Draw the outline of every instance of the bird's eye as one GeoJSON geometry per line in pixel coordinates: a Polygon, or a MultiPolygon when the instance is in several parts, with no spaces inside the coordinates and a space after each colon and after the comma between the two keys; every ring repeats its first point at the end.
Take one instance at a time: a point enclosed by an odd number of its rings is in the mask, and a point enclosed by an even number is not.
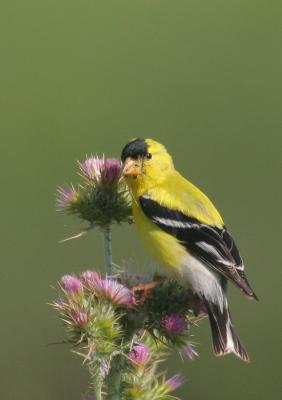
{"type": "Polygon", "coordinates": [[[151,159],[152,158],[152,154],[151,153],[147,153],[146,156],[147,159],[151,159]]]}

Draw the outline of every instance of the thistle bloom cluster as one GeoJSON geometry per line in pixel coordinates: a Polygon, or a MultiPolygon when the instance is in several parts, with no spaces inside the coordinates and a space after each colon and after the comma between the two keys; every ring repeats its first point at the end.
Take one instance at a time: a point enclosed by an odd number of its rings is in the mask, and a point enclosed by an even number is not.
{"type": "Polygon", "coordinates": [[[99,273],[92,271],[86,271],[79,277],[68,275],[62,276],[60,283],[59,283],[64,295],[64,299],[60,298],[57,302],[53,303],[54,307],[59,310],[65,321],[71,326],[76,328],[85,326],[91,323],[95,314],[95,305],[98,299],[107,301],[111,305],[126,307],[132,306],[132,300],[131,291],[126,287],[115,280],[110,278],[102,279],[99,273]]]}
{"type": "Polygon", "coordinates": [[[122,169],[120,160],[91,157],[78,165],[82,182],[76,189],[74,186],[60,187],[57,193],[57,208],[79,217],[88,222],[89,228],[98,227],[103,232],[106,276],[88,269],[79,275],[64,275],[59,282],[60,293],[57,300],[52,304],[57,311],[66,329],[66,340],[72,345],[72,351],[82,357],[89,370],[91,380],[90,391],[83,398],[89,400],[167,400],[175,398],[170,394],[184,383],[180,374],[167,378],[165,373],[159,371],[160,363],[165,360],[169,350],[177,351],[183,359],[194,359],[197,353],[191,340],[190,329],[199,318],[195,315],[201,315],[202,305],[192,292],[175,281],[161,276],[144,277],[122,273],[112,276],[111,241],[110,226],[114,223],[132,222],[130,195],[122,178],[122,169]]]}
{"type": "Polygon", "coordinates": [[[112,369],[113,356],[118,357],[123,385],[122,399],[146,399],[149,392],[151,399],[168,399],[169,393],[177,389],[184,382],[179,375],[166,379],[164,374],[160,374],[160,378],[156,379],[156,369],[160,361],[164,359],[167,349],[172,348],[180,352],[182,356],[193,359],[197,354],[190,340],[190,326],[193,322],[194,317],[190,310],[193,306],[193,297],[192,293],[183,288],[175,281],[161,277],[152,277],[150,282],[133,286],[131,278],[125,274],[113,278],[109,277],[104,278],[95,271],[87,270],[78,276],[66,275],[61,278],[59,286],[62,291],[58,301],[52,304],[57,309],[63,322],[67,328],[67,337],[69,342],[76,346],[79,343],[84,351],[80,352],[75,348],[75,352],[83,356],[89,367],[96,386],[104,390],[111,385],[109,381],[112,369]],[[142,302],[136,294],[143,290],[142,302]],[[171,296],[177,301],[171,303],[171,296]]]}
{"type": "Polygon", "coordinates": [[[114,158],[106,158],[90,157],[83,162],[79,162],[79,169],[82,182],[77,190],[73,185],[58,188],[57,193],[57,209],[62,210],[75,215],[88,222],[92,226],[99,226],[104,228],[114,223],[131,222],[131,202],[129,194],[121,175],[122,169],[121,162],[114,158]]]}

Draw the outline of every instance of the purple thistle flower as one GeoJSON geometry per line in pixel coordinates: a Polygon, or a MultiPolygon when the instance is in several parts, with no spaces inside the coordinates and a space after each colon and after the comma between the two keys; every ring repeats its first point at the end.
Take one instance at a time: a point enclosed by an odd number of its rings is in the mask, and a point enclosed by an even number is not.
{"type": "Polygon", "coordinates": [[[103,172],[102,174],[104,179],[112,183],[117,182],[120,176],[121,172],[121,162],[118,160],[114,158],[110,158],[105,160],[103,172]]]}
{"type": "Polygon", "coordinates": [[[142,344],[134,344],[132,351],[128,354],[128,357],[133,364],[137,367],[143,367],[147,362],[149,358],[149,349],[146,345],[142,344]]]}
{"type": "Polygon", "coordinates": [[[186,329],[187,325],[187,323],[184,317],[178,314],[173,313],[167,315],[163,317],[162,322],[165,330],[168,334],[172,335],[176,335],[180,334],[186,329]]]}
{"type": "Polygon", "coordinates": [[[83,286],[81,282],[77,277],[69,275],[66,275],[62,277],[60,283],[62,287],[67,294],[74,295],[82,295],[83,293],[83,286]]]}
{"type": "Polygon", "coordinates": [[[191,359],[189,360],[194,360],[195,358],[195,357],[199,356],[199,355],[195,348],[193,344],[189,344],[185,346],[181,349],[181,354],[185,357],[191,359]]]}
{"type": "Polygon", "coordinates": [[[111,158],[107,159],[95,157],[87,158],[83,163],[79,163],[80,168],[85,178],[91,181],[98,183],[102,181],[105,183],[116,183],[120,177],[121,171],[121,162],[115,158],[111,158]]]}
{"type": "Polygon", "coordinates": [[[88,288],[88,289],[92,289],[96,286],[97,282],[97,281],[101,280],[100,274],[94,271],[87,270],[81,274],[81,280],[84,286],[88,288]]]}
{"type": "Polygon", "coordinates": [[[90,180],[99,181],[101,178],[101,171],[103,168],[104,163],[104,159],[101,159],[97,157],[93,157],[86,159],[83,163],[79,163],[80,168],[83,174],[86,178],[90,180]]]}
{"type": "Polygon", "coordinates": [[[94,290],[99,295],[106,298],[115,304],[120,305],[128,305],[126,306],[132,305],[133,301],[132,300],[132,295],[130,289],[123,285],[112,279],[107,278],[105,279],[100,279],[95,282],[95,286],[94,290]]]}
{"type": "Polygon", "coordinates": [[[76,325],[80,326],[84,326],[88,323],[89,319],[89,315],[88,314],[84,309],[79,307],[80,308],[70,310],[70,315],[74,321],[76,325]]]}
{"type": "Polygon", "coordinates": [[[177,374],[168,379],[165,383],[169,392],[173,391],[179,388],[179,387],[183,385],[183,379],[181,375],[177,374]]]}
{"type": "Polygon", "coordinates": [[[76,190],[72,187],[59,187],[57,191],[57,198],[56,202],[58,207],[58,209],[65,209],[69,207],[75,203],[78,199],[78,194],[76,190]]]}

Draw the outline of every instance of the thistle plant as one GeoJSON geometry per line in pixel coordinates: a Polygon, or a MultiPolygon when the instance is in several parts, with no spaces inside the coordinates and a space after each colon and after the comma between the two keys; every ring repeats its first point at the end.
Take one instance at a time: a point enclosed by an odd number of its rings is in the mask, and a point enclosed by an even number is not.
{"type": "Polygon", "coordinates": [[[92,228],[101,229],[104,238],[105,274],[92,270],[85,271],[78,275],[64,275],[59,282],[59,298],[51,304],[57,310],[65,327],[66,339],[72,347],[72,351],[82,357],[84,365],[88,367],[90,378],[90,387],[85,399],[100,400],[164,400],[173,399],[172,392],[184,384],[181,374],[167,378],[165,372],[160,370],[160,366],[166,359],[170,351],[178,352],[182,359],[194,359],[198,354],[191,339],[190,329],[203,314],[203,306],[190,290],[183,287],[176,281],[156,274],[140,277],[121,270],[114,275],[111,269],[112,262],[111,253],[111,224],[116,223],[132,223],[130,197],[122,179],[120,161],[113,159],[92,157],[79,164],[80,174],[83,181],[75,190],[74,186],[62,187],[58,189],[57,205],[59,209],[78,216],[89,224],[79,236],[92,228]]]}
{"type": "Polygon", "coordinates": [[[111,271],[112,258],[111,237],[111,226],[113,223],[132,222],[131,209],[131,199],[121,175],[121,162],[114,158],[105,159],[105,158],[91,157],[82,162],[78,162],[79,167],[79,171],[82,181],[76,189],[73,185],[59,187],[57,193],[57,209],[77,216],[88,223],[87,228],[83,230],[78,234],[67,239],[73,239],[83,235],[92,228],[99,228],[103,235],[104,243],[104,254],[106,271],[109,275],[111,271]]]}

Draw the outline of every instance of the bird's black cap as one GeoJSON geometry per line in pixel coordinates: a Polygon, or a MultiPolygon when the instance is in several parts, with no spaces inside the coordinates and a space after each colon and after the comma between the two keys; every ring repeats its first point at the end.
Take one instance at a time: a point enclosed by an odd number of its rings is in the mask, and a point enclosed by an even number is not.
{"type": "Polygon", "coordinates": [[[123,161],[128,157],[132,157],[130,158],[136,159],[139,157],[145,157],[148,153],[148,146],[144,139],[140,139],[138,138],[128,143],[123,149],[121,155],[121,160],[123,161]]]}

